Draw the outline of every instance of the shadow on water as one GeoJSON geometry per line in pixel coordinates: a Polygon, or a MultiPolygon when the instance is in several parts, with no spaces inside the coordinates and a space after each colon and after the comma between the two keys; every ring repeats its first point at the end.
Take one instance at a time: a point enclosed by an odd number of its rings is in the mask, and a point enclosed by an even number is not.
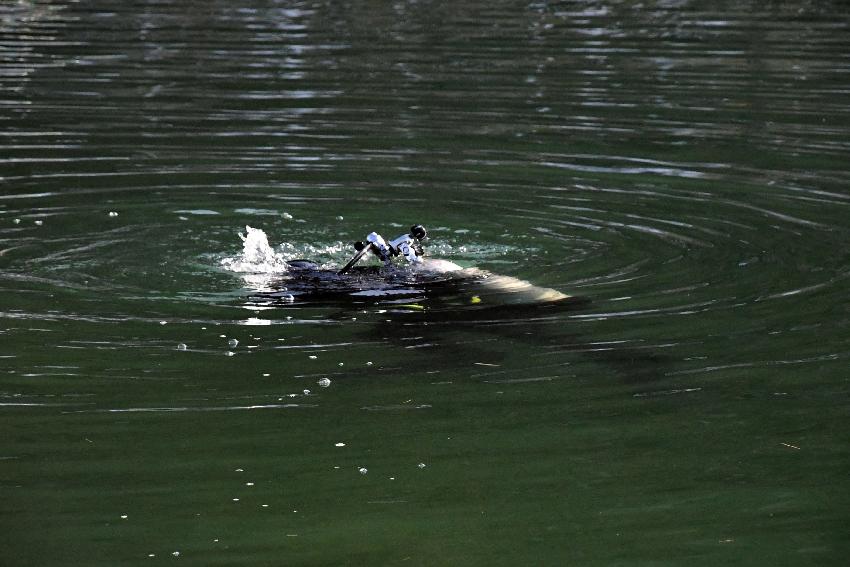
{"type": "MultiPolygon", "coordinates": [[[[559,359],[578,357],[606,367],[626,383],[638,385],[653,382],[665,375],[665,357],[651,349],[595,340],[572,330],[576,325],[571,316],[588,310],[593,303],[590,297],[566,295],[554,289],[536,286],[526,281],[473,268],[444,272],[415,273],[403,268],[359,267],[348,274],[340,275],[332,270],[323,270],[308,262],[292,262],[296,269],[271,284],[269,290],[252,293],[248,298],[247,307],[291,309],[316,308],[330,311],[324,318],[345,325],[364,313],[376,315],[368,327],[351,328],[364,341],[384,344],[408,352],[414,360],[419,354],[428,360],[438,356],[441,361],[487,360],[481,366],[499,367],[513,359],[518,344],[546,350],[543,356],[559,360],[553,365],[561,368],[570,364],[559,359]]],[[[535,380],[535,377],[519,377],[511,381],[535,380]]]]}

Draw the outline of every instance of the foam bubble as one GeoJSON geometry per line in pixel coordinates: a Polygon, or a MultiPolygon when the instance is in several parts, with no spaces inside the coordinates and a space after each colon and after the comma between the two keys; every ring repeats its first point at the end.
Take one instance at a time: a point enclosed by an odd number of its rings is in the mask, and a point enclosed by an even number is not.
{"type": "Polygon", "coordinates": [[[266,274],[286,271],[288,265],[282,255],[276,252],[269,243],[266,233],[262,230],[246,226],[246,234],[238,233],[243,243],[242,255],[236,257],[223,259],[221,262],[224,267],[232,271],[243,273],[266,274]]]}

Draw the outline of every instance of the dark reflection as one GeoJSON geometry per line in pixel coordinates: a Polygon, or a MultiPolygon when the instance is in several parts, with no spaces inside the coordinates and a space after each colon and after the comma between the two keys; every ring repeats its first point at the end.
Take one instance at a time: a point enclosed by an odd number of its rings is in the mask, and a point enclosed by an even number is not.
{"type": "MultiPolygon", "coordinates": [[[[411,352],[415,358],[420,351],[427,361],[438,351],[440,363],[468,364],[472,360],[485,360],[492,364],[510,363],[514,355],[514,347],[524,343],[524,352],[532,344],[542,356],[559,360],[554,366],[570,364],[564,360],[576,357],[603,365],[623,380],[637,386],[661,379],[669,361],[659,353],[645,347],[611,343],[601,344],[575,331],[569,315],[586,310],[591,306],[591,298],[571,296],[515,278],[472,269],[417,274],[403,268],[357,267],[350,274],[340,275],[333,270],[320,270],[312,262],[292,262],[293,269],[269,291],[250,295],[247,307],[312,308],[335,311],[326,318],[345,324],[361,313],[379,314],[365,330],[360,326],[350,328],[365,341],[378,342],[411,352]]],[[[535,373],[553,366],[551,360],[534,360],[523,375],[533,379],[535,373]]]]}
{"type": "Polygon", "coordinates": [[[422,347],[426,361],[437,350],[442,361],[453,361],[456,366],[466,366],[477,360],[504,366],[503,370],[493,371],[497,375],[507,375],[518,381],[553,375],[561,377],[570,375],[567,367],[576,362],[590,362],[600,365],[622,381],[638,386],[662,379],[671,362],[659,352],[627,343],[600,344],[591,336],[581,333],[569,316],[588,310],[592,304],[591,298],[566,296],[557,300],[513,303],[492,302],[488,305],[464,303],[464,294],[444,297],[434,308],[414,309],[399,308],[388,311],[389,316],[378,320],[375,327],[369,331],[369,339],[386,341],[395,347],[415,350],[422,347]],[[517,360],[518,353],[533,353],[534,359],[517,360]]]}

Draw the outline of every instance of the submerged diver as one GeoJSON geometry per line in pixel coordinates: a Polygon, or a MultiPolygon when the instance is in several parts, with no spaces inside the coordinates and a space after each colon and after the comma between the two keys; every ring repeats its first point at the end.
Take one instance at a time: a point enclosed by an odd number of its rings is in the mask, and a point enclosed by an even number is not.
{"type": "MultiPolygon", "coordinates": [[[[537,286],[517,278],[495,274],[478,268],[466,268],[447,260],[427,258],[424,247],[428,232],[420,225],[414,225],[409,232],[389,241],[373,232],[362,242],[354,243],[355,254],[341,269],[324,269],[310,260],[292,260],[283,262],[282,258],[263,256],[257,260],[277,267],[276,280],[269,291],[255,291],[249,298],[249,304],[287,308],[319,305],[339,307],[340,311],[325,316],[329,319],[346,321],[365,304],[377,304],[393,317],[380,317],[363,331],[367,337],[409,349],[413,345],[427,345],[429,354],[438,348],[460,360],[478,356],[499,362],[505,355],[503,341],[518,341],[546,345],[552,355],[574,352],[582,357],[601,361],[629,381],[642,384],[665,376],[658,368],[665,361],[659,354],[642,346],[607,344],[603,346],[577,334],[576,327],[563,327],[570,313],[587,308],[591,303],[588,297],[570,296],[553,289],[537,286]],[[482,335],[499,340],[500,348],[476,354],[481,347],[492,343],[481,339],[482,335]],[[357,265],[370,254],[381,261],[380,265],[357,265]]],[[[262,250],[273,255],[262,231],[249,228],[249,234],[262,233],[262,250]]]]}
{"type": "Polygon", "coordinates": [[[426,258],[423,245],[427,238],[427,232],[422,225],[412,225],[409,232],[388,241],[376,232],[371,232],[364,241],[354,243],[356,254],[338,271],[322,269],[314,262],[307,260],[292,260],[287,262],[287,269],[282,275],[276,291],[253,295],[255,299],[289,302],[300,300],[344,299],[366,301],[370,299],[385,302],[409,302],[439,296],[469,305],[494,302],[504,305],[560,302],[570,297],[555,290],[534,286],[528,282],[507,276],[496,275],[476,268],[466,268],[447,260],[426,258]],[[379,266],[357,266],[359,261],[371,254],[383,263],[379,266]]]}

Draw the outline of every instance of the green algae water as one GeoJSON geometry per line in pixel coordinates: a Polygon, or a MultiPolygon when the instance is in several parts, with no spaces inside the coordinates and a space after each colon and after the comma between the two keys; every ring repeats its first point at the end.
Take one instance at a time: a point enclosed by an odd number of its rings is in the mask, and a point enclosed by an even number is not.
{"type": "Polygon", "coordinates": [[[0,565],[185,565],[844,565],[850,550],[850,372],[850,13],[845,2],[605,1],[541,2],[17,1],[0,7],[0,565]],[[393,238],[415,222],[429,228],[428,254],[572,296],[560,306],[469,293],[412,302],[257,300],[276,289],[287,259],[309,258],[328,268],[342,265],[370,230],[393,238]],[[270,246],[263,258],[244,254],[245,226],[264,231],[270,246]]]}

